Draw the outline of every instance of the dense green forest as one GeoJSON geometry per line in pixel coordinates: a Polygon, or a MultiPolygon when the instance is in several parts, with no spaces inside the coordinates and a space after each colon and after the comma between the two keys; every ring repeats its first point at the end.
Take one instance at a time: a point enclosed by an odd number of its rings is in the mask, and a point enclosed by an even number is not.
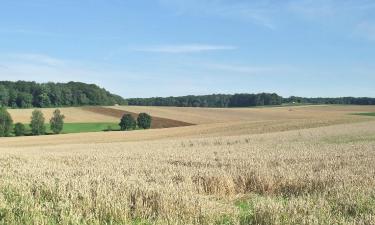
{"type": "Polygon", "coordinates": [[[0,81],[0,106],[13,107],[11,108],[50,107],[77,106],[94,105],[111,105],[118,104],[123,105],[127,104],[131,105],[148,106],[167,106],[190,107],[221,107],[219,108],[233,107],[269,106],[287,104],[345,104],[368,105],[375,105],[375,98],[356,98],[352,97],[330,98],[315,98],[293,97],[284,98],[274,93],[244,94],[219,94],[195,96],[194,95],[177,97],[131,98],[126,100],[119,96],[112,94],[106,90],[94,84],[87,84],[79,82],[59,83],[41,83],[22,81],[13,82],[9,81],[0,81]]]}
{"type": "Polygon", "coordinates": [[[59,83],[44,83],[42,84],[34,82],[19,81],[15,82],[5,81],[0,81],[0,106],[5,106],[14,108],[47,107],[75,106],[94,105],[103,105],[126,104],[126,102],[122,97],[112,94],[104,89],[92,84],[87,84],[79,82],[59,83]]]}
{"type": "Polygon", "coordinates": [[[129,105],[152,106],[167,106],[190,107],[240,107],[263,106],[273,105],[292,104],[344,104],[367,105],[375,105],[375,98],[365,98],[367,97],[359,98],[350,97],[330,98],[308,98],[291,96],[293,97],[284,98],[274,93],[273,94],[267,93],[261,93],[259,94],[238,94],[230,95],[220,94],[196,96],[168,97],[162,98],[163,97],[145,98],[135,98],[127,99],[129,105]]]}
{"type": "Polygon", "coordinates": [[[190,107],[243,107],[254,106],[275,105],[279,105],[283,103],[283,98],[275,93],[271,94],[267,93],[261,93],[259,94],[238,94],[232,95],[220,94],[197,96],[168,97],[164,98],[159,97],[151,98],[137,98],[127,99],[129,105],[135,105],[158,106],[167,106],[190,107]]]}

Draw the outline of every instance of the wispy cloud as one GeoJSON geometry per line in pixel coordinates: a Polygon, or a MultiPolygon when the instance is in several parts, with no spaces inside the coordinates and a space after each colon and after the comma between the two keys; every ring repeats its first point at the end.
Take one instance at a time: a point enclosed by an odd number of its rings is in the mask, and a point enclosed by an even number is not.
{"type": "Polygon", "coordinates": [[[335,8],[333,2],[334,1],[328,0],[297,0],[295,1],[290,1],[286,6],[288,11],[301,16],[312,19],[316,18],[320,18],[329,16],[333,16],[335,13],[335,8]]]}
{"type": "Polygon", "coordinates": [[[83,35],[78,35],[63,33],[53,32],[40,30],[24,29],[19,28],[9,29],[4,29],[0,28],[0,34],[10,34],[26,36],[33,36],[49,38],[61,38],[74,39],[95,40],[111,40],[122,39],[120,38],[122,37],[113,35],[115,36],[98,35],[83,35]]]}
{"type": "Polygon", "coordinates": [[[166,53],[175,53],[173,54],[180,53],[196,53],[212,51],[233,50],[237,49],[238,48],[234,46],[220,45],[214,45],[194,44],[188,44],[184,45],[169,45],[151,46],[134,48],[131,50],[135,51],[144,52],[166,53]]]}
{"type": "Polygon", "coordinates": [[[234,1],[216,0],[191,0],[187,1],[183,0],[159,0],[160,3],[165,6],[171,8],[175,10],[177,14],[196,14],[200,15],[202,14],[234,19],[252,23],[261,26],[265,27],[269,29],[275,29],[275,25],[271,19],[270,16],[278,9],[272,6],[278,3],[273,2],[272,4],[268,1],[252,1],[238,0],[234,1]]]}
{"type": "Polygon", "coordinates": [[[9,54],[8,56],[15,61],[27,63],[33,63],[48,66],[61,66],[65,64],[67,62],[66,61],[59,59],[46,55],[42,54],[22,53],[16,53],[14,54],[9,54]]]}
{"type": "Polygon", "coordinates": [[[247,65],[231,64],[225,64],[209,63],[205,63],[207,64],[202,64],[206,67],[211,70],[215,70],[218,71],[235,73],[244,74],[254,75],[267,74],[282,72],[291,72],[297,70],[294,67],[285,65],[281,65],[261,66],[251,66],[247,65]]]}

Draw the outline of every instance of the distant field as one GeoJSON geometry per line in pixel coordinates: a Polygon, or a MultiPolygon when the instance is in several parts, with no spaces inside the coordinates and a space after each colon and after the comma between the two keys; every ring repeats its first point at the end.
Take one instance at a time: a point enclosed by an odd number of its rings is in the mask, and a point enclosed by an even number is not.
{"type": "Polygon", "coordinates": [[[195,124],[206,124],[241,121],[256,121],[292,119],[340,119],[354,117],[349,115],[350,113],[367,112],[365,111],[371,112],[375,111],[375,106],[358,106],[350,105],[352,106],[337,105],[339,106],[331,105],[304,105],[306,106],[276,107],[254,108],[207,108],[161,107],[133,106],[123,106],[109,107],[112,108],[119,109],[137,113],[146,112],[152,115],[165,118],[169,118],[195,124]]]}
{"type": "MultiPolygon", "coordinates": [[[[65,123],[90,123],[95,122],[93,123],[102,122],[119,122],[119,118],[114,117],[97,113],[91,112],[85,110],[81,107],[73,107],[69,108],[60,108],[61,112],[65,115],[65,123]]],[[[9,109],[10,114],[11,114],[14,121],[15,122],[29,123],[33,109],[9,109]]],[[[40,109],[43,113],[47,123],[52,116],[55,108],[48,108],[44,109],[40,109]]]]}
{"type": "Polygon", "coordinates": [[[295,107],[232,109],[170,108],[164,107],[115,107],[115,109],[137,113],[144,111],[157,117],[197,124],[190,126],[127,132],[110,132],[51,135],[36,137],[0,138],[0,224],[208,224],[375,224],[375,117],[351,114],[375,111],[375,106],[302,106],[295,107]]]}
{"type": "MultiPolygon", "coordinates": [[[[76,123],[75,127],[79,127],[81,123],[86,124],[90,123],[92,127],[94,123],[99,125],[101,124],[114,123],[118,124],[120,120],[123,115],[128,113],[132,114],[134,118],[137,118],[138,113],[130,112],[118,109],[105,108],[100,106],[98,107],[82,107],[60,108],[61,112],[65,115],[65,122],[71,124],[76,123]]],[[[152,128],[166,128],[173,127],[188,126],[192,125],[191,123],[165,118],[161,118],[156,115],[153,115],[152,128]]],[[[26,124],[30,122],[33,109],[8,109],[15,123],[21,122],[26,124]]],[[[49,108],[47,109],[40,109],[43,113],[45,117],[47,124],[52,116],[54,108],[49,108]]]]}
{"type": "Polygon", "coordinates": [[[357,113],[352,115],[368,116],[375,116],[375,112],[371,112],[373,113],[357,113]]]}

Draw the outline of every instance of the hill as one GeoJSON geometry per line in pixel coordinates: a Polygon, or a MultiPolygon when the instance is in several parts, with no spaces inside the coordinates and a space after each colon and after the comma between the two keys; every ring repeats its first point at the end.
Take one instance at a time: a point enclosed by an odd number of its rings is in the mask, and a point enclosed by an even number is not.
{"type": "Polygon", "coordinates": [[[79,82],[59,83],[41,83],[22,81],[13,82],[9,81],[0,81],[0,106],[5,106],[15,108],[27,108],[36,107],[45,108],[50,107],[73,106],[100,105],[111,105],[118,104],[123,105],[127,103],[123,98],[108,91],[94,84],[88,84],[79,82]]]}

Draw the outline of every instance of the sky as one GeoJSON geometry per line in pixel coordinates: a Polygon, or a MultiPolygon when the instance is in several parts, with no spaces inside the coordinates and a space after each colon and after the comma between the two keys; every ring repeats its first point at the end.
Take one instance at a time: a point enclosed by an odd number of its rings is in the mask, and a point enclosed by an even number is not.
{"type": "Polygon", "coordinates": [[[42,82],[57,82],[78,81],[96,84],[124,97],[180,96],[194,94],[275,92],[285,97],[292,95],[310,97],[364,96],[375,97],[375,0],[1,0],[0,9],[0,80],[22,80],[42,82]]]}

